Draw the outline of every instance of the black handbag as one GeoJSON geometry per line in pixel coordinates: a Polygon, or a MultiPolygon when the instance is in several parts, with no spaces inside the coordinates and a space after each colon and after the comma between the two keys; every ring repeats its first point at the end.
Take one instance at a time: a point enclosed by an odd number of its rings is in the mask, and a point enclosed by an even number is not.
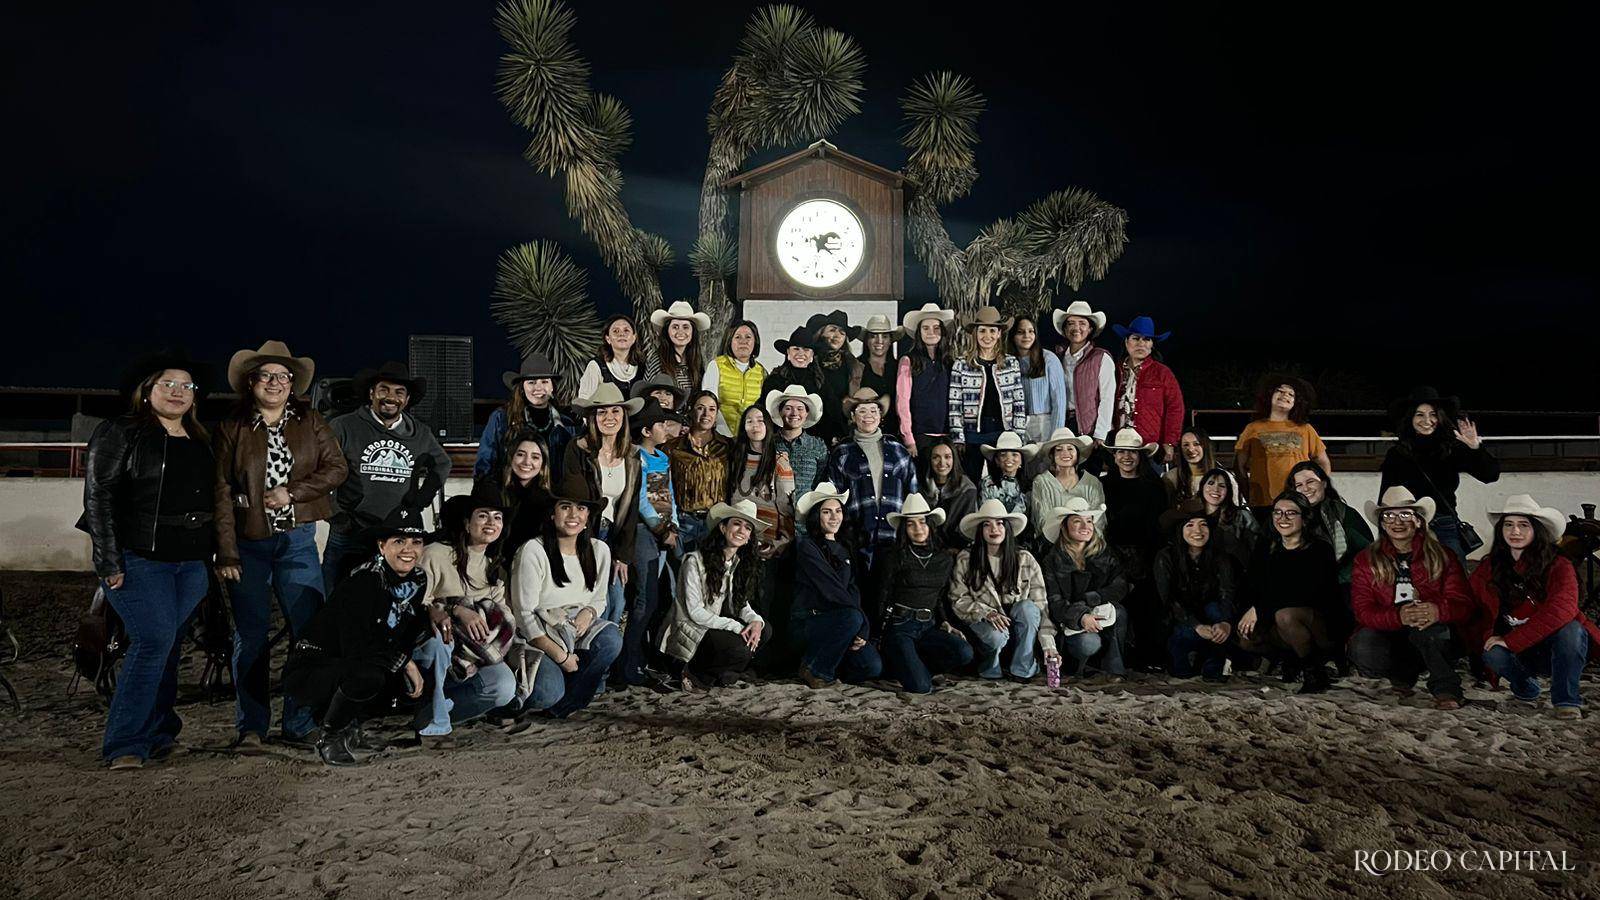
{"type": "Polygon", "coordinates": [[[68,690],[69,697],[75,692],[80,679],[88,679],[99,695],[109,701],[115,691],[116,665],[126,653],[127,638],[123,622],[105,596],[105,588],[97,587],[89,609],[80,618],[73,646],[73,656],[75,673],[68,690]]]}

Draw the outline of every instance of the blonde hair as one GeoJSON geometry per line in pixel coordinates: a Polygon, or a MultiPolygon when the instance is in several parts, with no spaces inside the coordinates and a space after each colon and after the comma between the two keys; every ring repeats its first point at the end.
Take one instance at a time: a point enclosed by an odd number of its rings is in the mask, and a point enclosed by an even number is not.
{"type": "MultiPolygon", "coordinates": [[[[1442,580],[1448,564],[1445,550],[1419,514],[1417,518],[1419,522],[1418,534],[1413,541],[1422,541],[1422,572],[1412,572],[1412,582],[1417,583],[1442,580]]],[[[1380,536],[1377,542],[1364,549],[1362,553],[1368,554],[1374,584],[1385,588],[1393,586],[1397,577],[1398,567],[1394,557],[1399,551],[1394,548],[1387,533],[1383,533],[1380,528],[1380,536]]]]}
{"type": "Polygon", "coordinates": [[[1080,549],[1075,548],[1067,533],[1066,520],[1072,518],[1074,514],[1070,514],[1063,519],[1057,542],[1061,549],[1080,571],[1084,568],[1087,560],[1105,551],[1107,546],[1103,535],[1095,520],[1089,519],[1094,527],[1094,536],[1080,549]]]}

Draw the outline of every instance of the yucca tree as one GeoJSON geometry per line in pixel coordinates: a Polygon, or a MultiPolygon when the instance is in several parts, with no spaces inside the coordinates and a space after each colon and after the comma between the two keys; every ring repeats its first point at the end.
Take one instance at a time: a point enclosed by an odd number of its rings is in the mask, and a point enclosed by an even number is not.
{"type": "Polygon", "coordinates": [[[582,371],[601,339],[601,324],[587,292],[587,276],[554,242],[543,241],[522,244],[501,254],[491,302],[492,317],[507,331],[508,337],[521,356],[536,351],[548,356],[561,376],[556,391],[563,402],[571,399],[582,371]]]}

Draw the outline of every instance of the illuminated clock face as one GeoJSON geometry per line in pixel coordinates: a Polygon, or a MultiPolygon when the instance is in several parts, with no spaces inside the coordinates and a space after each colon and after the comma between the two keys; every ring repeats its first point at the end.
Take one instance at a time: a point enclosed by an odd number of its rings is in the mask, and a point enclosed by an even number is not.
{"type": "Polygon", "coordinates": [[[864,230],[857,216],[844,205],[831,200],[813,199],[798,204],[784,218],[777,229],[776,250],[782,269],[796,283],[809,288],[825,288],[838,285],[850,278],[862,262],[865,246],[864,230]]]}

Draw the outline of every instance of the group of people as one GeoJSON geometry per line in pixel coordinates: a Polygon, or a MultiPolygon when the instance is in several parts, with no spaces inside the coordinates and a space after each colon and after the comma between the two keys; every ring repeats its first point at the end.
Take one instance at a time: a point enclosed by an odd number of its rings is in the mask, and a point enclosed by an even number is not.
{"type": "Polygon", "coordinates": [[[95,567],[131,638],[101,748],[113,768],[135,768],[170,751],[181,724],[173,710],[180,638],[213,573],[230,589],[239,750],[261,748],[271,723],[269,620],[274,595],[289,633],[279,738],[342,766],[393,742],[361,727],[400,708],[411,716],[408,741],[448,749],[456,725],[478,718],[514,731],[583,710],[603,690],[711,691],[755,674],[821,687],[879,679],[922,694],[952,676],[1018,680],[1122,679],[1130,668],[1212,680],[1265,665],[1314,694],[1353,668],[1410,695],[1420,677],[1439,709],[1462,703],[1461,656],[1474,678],[1506,682],[1517,701],[1536,702],[1545,674],[1556,716],[1580,718],[1579,675],[1600,632],[1579,612],[1576,571],[1556,550],[1564,518],[1523,495],[1492,512],[1492,547],[1468,579],[1465,557],[1481,543],[1454,505],[1461,475],[1493,482],[1499,466],[1455,400],[1421,388],[1395,405],[1397,441],[1384,461],[1381,495],[1358,511],[1335,490],[1329,456],[1310,420],[1312,386],[1291,375],[1269,375],[1226,469],[1205,432],[1187,424],[1179,380],[1156,350],[1167,338],[1146,315],[1119,326],[1120,359],[1097,343],[1108,317],[1079,300],[1049,317],[1060,344],[1050,348],[1041,321],[984,307],[957,333],[954,313],[935,304],[852,327],[843,311],[817,316],[773,345],[784,360],[768,371],[755,322],[731,322],[714,356],[700,346],[711,319],[682,300],[650,316],[656,363],[640,352],[640,323],[614,315],[567,405],[560,372],[536,352],[503,378],[509,395],[482,432],[471,491],[445,499],[434,530],[423,522],[451,467],[436,439],[406,412],[427,386],[395,362],[357,376],[367,406],[327,422],[303,400],[314,366],[276,340],[233,355],[225,377],[241,399],[232,414],[208,433],[193,407],[207,367],[179,355],[143,360],[130,377],[131,413],[103,424],[90,441],[82,527],[92,535],[95,567]],[[314,528],[326,519],[331,531],[319,558],[314,528]]]}

